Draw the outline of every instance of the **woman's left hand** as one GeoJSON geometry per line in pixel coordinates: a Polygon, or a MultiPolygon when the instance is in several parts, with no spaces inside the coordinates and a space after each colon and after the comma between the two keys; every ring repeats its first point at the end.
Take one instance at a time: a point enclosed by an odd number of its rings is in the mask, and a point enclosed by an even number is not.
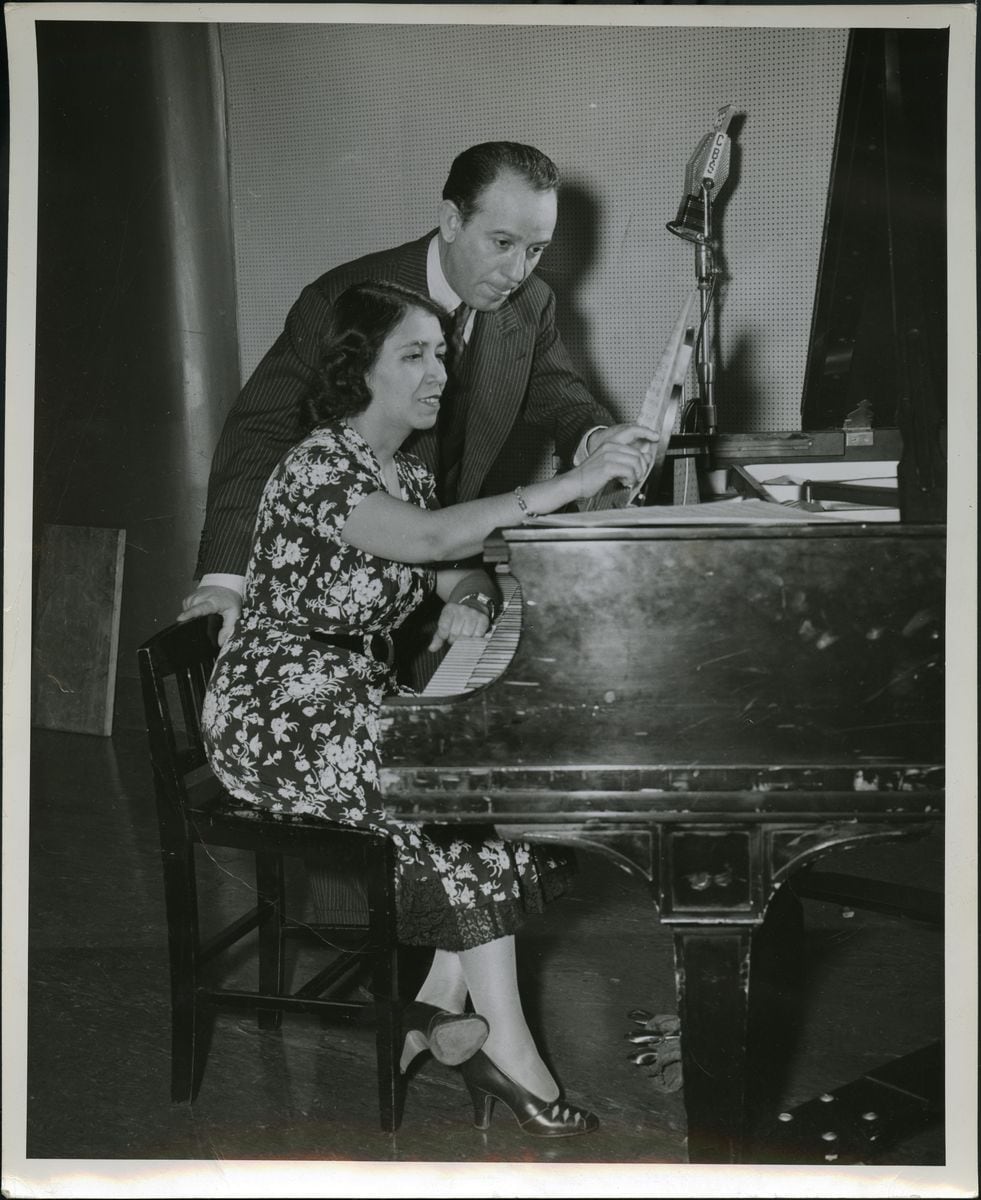
{"type": "Polygon", "coordinates": [[[442,609],[436,631],[428,648],[431,651],[437,651],[461,638],[480,637],[486,633],[489,627],[489,619],[487,615],[470,606],[458,604],[446,603],[442,609]]]}

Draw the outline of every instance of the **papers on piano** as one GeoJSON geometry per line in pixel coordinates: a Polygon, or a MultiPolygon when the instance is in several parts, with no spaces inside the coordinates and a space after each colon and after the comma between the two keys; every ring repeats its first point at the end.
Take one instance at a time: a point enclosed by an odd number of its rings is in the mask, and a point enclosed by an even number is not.
{"type": "Polygon", "coordinates": [[[898,461],[891,459],[869,461],[791,462],[748,464],[742,468],[756,482],[767,498],[781,504],[813,498],[815,508],[821,508],[830,517],[839,521],[880,522],[899,522],[901,517],[898,501],[898,461]],[[834,491],[820,485],[847,484],[848,498],[836,497],[834,491]],[[894,502],[883,501],[882,496],[895,496],[894,502]],[[868,494],[863,501],[863,491],[868,494]]]}
{"type": "Polygon", "coordinates": [[[687,505],[668,505],[554,514],[525,520],[524,525],[575,527],[647,526],[693,524],[711,525],[718,524],[776,524],[823,523],[834,519],[825,513],[754,499],[731,498],[723,500],[687,505]]]}

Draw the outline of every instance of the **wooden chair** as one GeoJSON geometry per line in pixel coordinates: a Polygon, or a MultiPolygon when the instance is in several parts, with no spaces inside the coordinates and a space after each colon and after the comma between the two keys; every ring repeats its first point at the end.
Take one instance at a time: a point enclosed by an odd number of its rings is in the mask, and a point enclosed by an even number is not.
{"type": "Polygon", "coordinates": [[[398,1129],[404,1092],[398,1067],[400,1023],[395,915],[395,850],[390,838],[309,817],[271,814],[233,799],[220,787],[207,765],[200,734],[200,708],[216,655],[218,617],[170,626],[150,638],[138,652],[161,839],[171,978],[172,1027],[171,1100],[192,1102],[200,1087],[214,1012],[220,1008],[257,1009],[260,1029],[278,1029],[284,1012],[310,1012],[326,1020],[355,1021],[374,1015],[378,1087],[382,1130],[398,1129]],[[287,917],[285,860],[291,857],[329,869],[357,868],[364,883],[368,901],[367,927],[317,930],[323,936],[337,935],[354,948],[336,952],[317,974],[292,992],[286,988],[286,937],[310,928],[287,917]],[[256,904],[204,943],[200,931],[195,846],[233,848],[254,854],[256,904]],[[222,985],[216,959],[255,931],[259,981],[256,989],[222,985]],[[348,998],[353,986],[367,974],[373,1000],[348,998]]]}

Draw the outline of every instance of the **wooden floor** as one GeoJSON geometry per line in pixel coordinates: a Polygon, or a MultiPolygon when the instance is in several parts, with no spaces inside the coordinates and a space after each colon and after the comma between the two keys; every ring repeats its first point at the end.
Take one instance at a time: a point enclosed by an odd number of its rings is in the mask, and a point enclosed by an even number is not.
{"type": "MultiPolygon", "coordinates": [[[[260,1032],[251,1016],[219,1017],[201,1090],[194,1105],[170,1105],[166,938],[154,810],[143,736],[124,732],[111,739],[37,731],[34,739],[31,813],[29,1049],[26,1151],[31,1158],[320,1160],[327,1162],[684,1164],[685,1124],[681,1093],[664,1094],[630,1058],[628,1010],[641,1007],[663,1014],[675,1009],[671,943],[640,883],[603,859],[582,854],[576,890],[519,934],[519,953],[529,1019],[569,1096],[598,1112],[602,1128],[588,1137],[547,1141],[527,1139],[502,1107],[487,1134],[472,1129],[468,1099],[457,1072],[428,1061],[411,1081],[402,1128],[393,1136],[378,1131],[371,1031],[327,1029],[310,1017],[288,1017],[280,1032],[260,1032]]],[[[942,936],[927,924],[807,902],[807,999],[793,1050],[780,1059],[775,1105],[787,1108],[840,1085],[885,1061],[943,1036],[942,936]]],[[[828,865],[942,889],[942,834],[924,841],[835,856],[828,865]]],[[[943,1129],[935,1126],[892,1148],[879,1161],[891,1164],[941,1165],[944,1154],[943,1129]]],[[[215,864],[206,900],[230,905],[247,886],[233,857],[215,864]]]]}

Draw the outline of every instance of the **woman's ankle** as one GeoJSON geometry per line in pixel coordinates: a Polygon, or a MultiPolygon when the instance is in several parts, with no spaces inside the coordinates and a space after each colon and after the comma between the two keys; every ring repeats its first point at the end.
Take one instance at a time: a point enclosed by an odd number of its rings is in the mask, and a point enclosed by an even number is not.
{"type": "Polygon", "coordinates": [[[458,996],[436,988],[427,988],[425,983],[414,998],[414,1002],[419,1002],[450,1013],[459,1013],[464,1012],[466,997],[461,1000],[458,996]]]}
{"type": "Polygon", "coordinates": [[[493,1041],[493,1028],[483,1048],[484,1054],[505,1074],[520,1086],[545,1102],[549,1102],[557,1098],[561,1090],[558,1084],[534,1047],[530,1050],[493,1041]]]}

